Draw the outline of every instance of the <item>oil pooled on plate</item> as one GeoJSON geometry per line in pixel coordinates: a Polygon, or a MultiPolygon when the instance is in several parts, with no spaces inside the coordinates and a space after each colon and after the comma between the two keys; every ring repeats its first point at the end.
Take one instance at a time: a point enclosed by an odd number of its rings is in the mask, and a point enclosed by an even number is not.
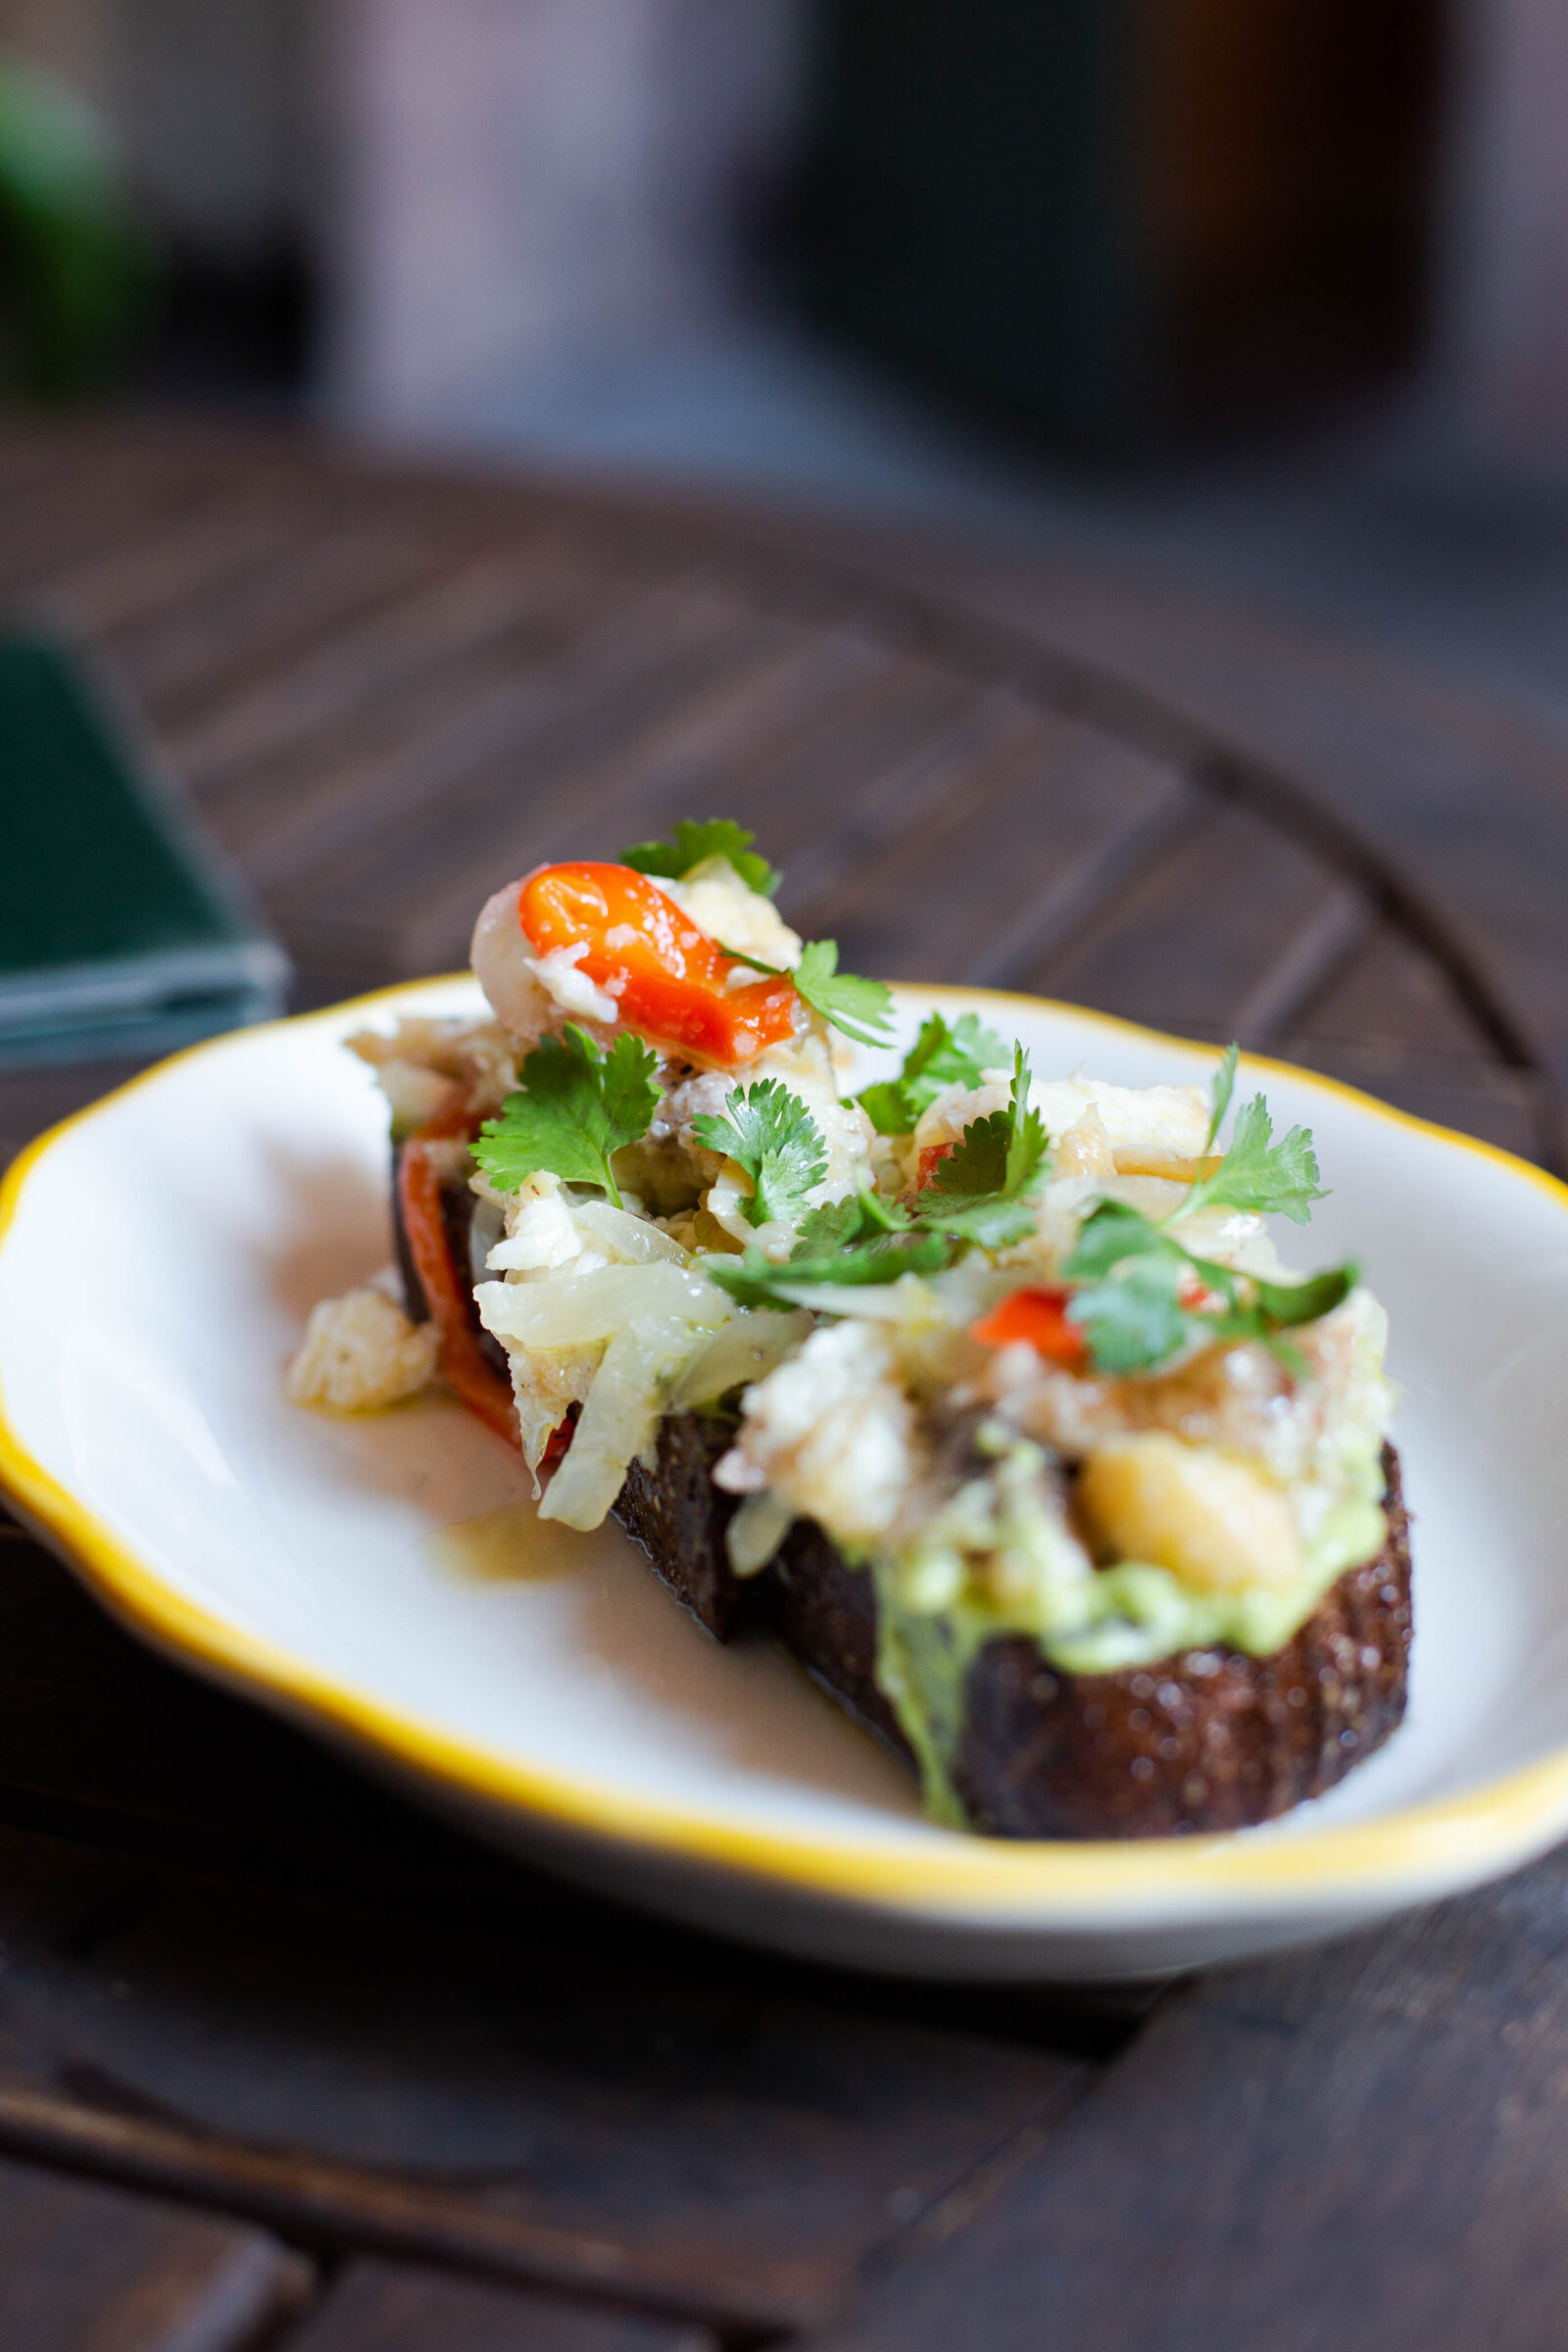
{"type": "Polygon", "coordinates": [[[479,1583],[548,1583],[577,1574],[592,1562],[596,1554],[595,1540],[553,1521],[541,1520],[532,1500],[515,1500],[469,1519],[433,1531],[420,1539],[417,1547],[420,1560],[441,1573],[479,1583]]]}

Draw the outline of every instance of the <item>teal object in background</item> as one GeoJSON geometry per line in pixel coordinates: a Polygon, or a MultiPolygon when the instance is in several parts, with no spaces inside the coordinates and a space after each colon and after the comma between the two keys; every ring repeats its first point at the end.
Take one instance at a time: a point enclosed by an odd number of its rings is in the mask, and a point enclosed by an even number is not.
{"type": "Polygon", "coordinates": [[[154,1054],[281,1010],[290,970],[282,949],[258,927],[185,815],[148,775],[105,699],[68,649],[43,635],[0,636],[0,1066],[154,1054]]]}

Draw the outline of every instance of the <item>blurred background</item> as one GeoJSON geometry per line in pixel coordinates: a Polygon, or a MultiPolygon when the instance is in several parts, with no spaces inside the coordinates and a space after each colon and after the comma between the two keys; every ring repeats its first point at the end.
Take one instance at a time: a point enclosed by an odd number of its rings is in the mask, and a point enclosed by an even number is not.
{"type": "Polygon", "coordinates": [[[1568,722],[1568,0],[0,0],[0,359],[13,402],[187,403],[314,417],[363,439],[592,473],[679,475],[1016,547],[1085,543],[1380,636],[1568,722]]]}

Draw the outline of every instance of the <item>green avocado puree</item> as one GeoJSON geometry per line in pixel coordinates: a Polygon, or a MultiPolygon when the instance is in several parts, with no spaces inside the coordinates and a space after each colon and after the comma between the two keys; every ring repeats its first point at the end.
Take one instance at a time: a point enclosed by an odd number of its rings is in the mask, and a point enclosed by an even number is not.
{"type": "Polygon", "coordinates": [[[1302,1575],[1287,1589],[1208,1592],[1188,1587],[1165,1568],[1130,1561],[1088,1571],[1045,1485],[1040,1450],[1022,1440],[1009,1444],[987,1476],[970,1482],[901,1555],[870,1555],[864,1563],[876,1583],[878,1635],[876,1678],[918,1760],[929,1813],[938,1820],[961,1827],[965,1818],[951,1778],[963,1724],[966,1675],[978,1651],[992,1639],[1020,1633],[1032,1636],[1048,1661],[1072,1674],[1093,1675],[1154,1662],[1190,1649],[1230,1648],[1263,1658],[1281,1649],[1347,1568],[1376,1557],[1386,1539],[1380,1444],[1358,1435],[1343,1456],[1333,1498],[1309,1541],[1302,1575]]]}

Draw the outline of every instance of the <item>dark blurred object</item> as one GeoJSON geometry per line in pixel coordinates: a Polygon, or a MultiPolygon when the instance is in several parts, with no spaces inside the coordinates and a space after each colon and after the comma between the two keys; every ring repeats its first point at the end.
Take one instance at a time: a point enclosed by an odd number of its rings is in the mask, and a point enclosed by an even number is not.
{"type": "Polygon", "coordinates": [[[155,323],[141,350],[134,372],[135,388],[151,400],[280,413],[301,399],[308,388],[316,339],[317,284],[303,240],[279,233],[258,249],[234,254],[209,251],[180,239],[168,245],[155,323]]]}
{"type": "Polygon", "coordinates": [[[281,1010],[289,965],[280,948],[258,929],[180,808],[150,776],[127,729],[66,647],[46,637],[20,632],[0,638],[0,767],[6,786],[0,808],[0,1067],[158,1053],[281,1010]]]}
{"type": "Polygon", "coordinates": [[[13,63],[0,62],[0,384],[8,391],[48,403],[78,401],[111,385],[147,315],[155,280],[152,245],[125,197],[112,149],[89,110],[53,77],[13,63]]]}
{"type": "Polygon", "coordinates": [[[815,99],[803,238],[808,298],[822,318],[948,385],[1086,448],[1116,449],[1272,419],[1387,375],[1418,355],[1425,323],[1443,85],[1444,0],[816,0],[815,99]]]}

